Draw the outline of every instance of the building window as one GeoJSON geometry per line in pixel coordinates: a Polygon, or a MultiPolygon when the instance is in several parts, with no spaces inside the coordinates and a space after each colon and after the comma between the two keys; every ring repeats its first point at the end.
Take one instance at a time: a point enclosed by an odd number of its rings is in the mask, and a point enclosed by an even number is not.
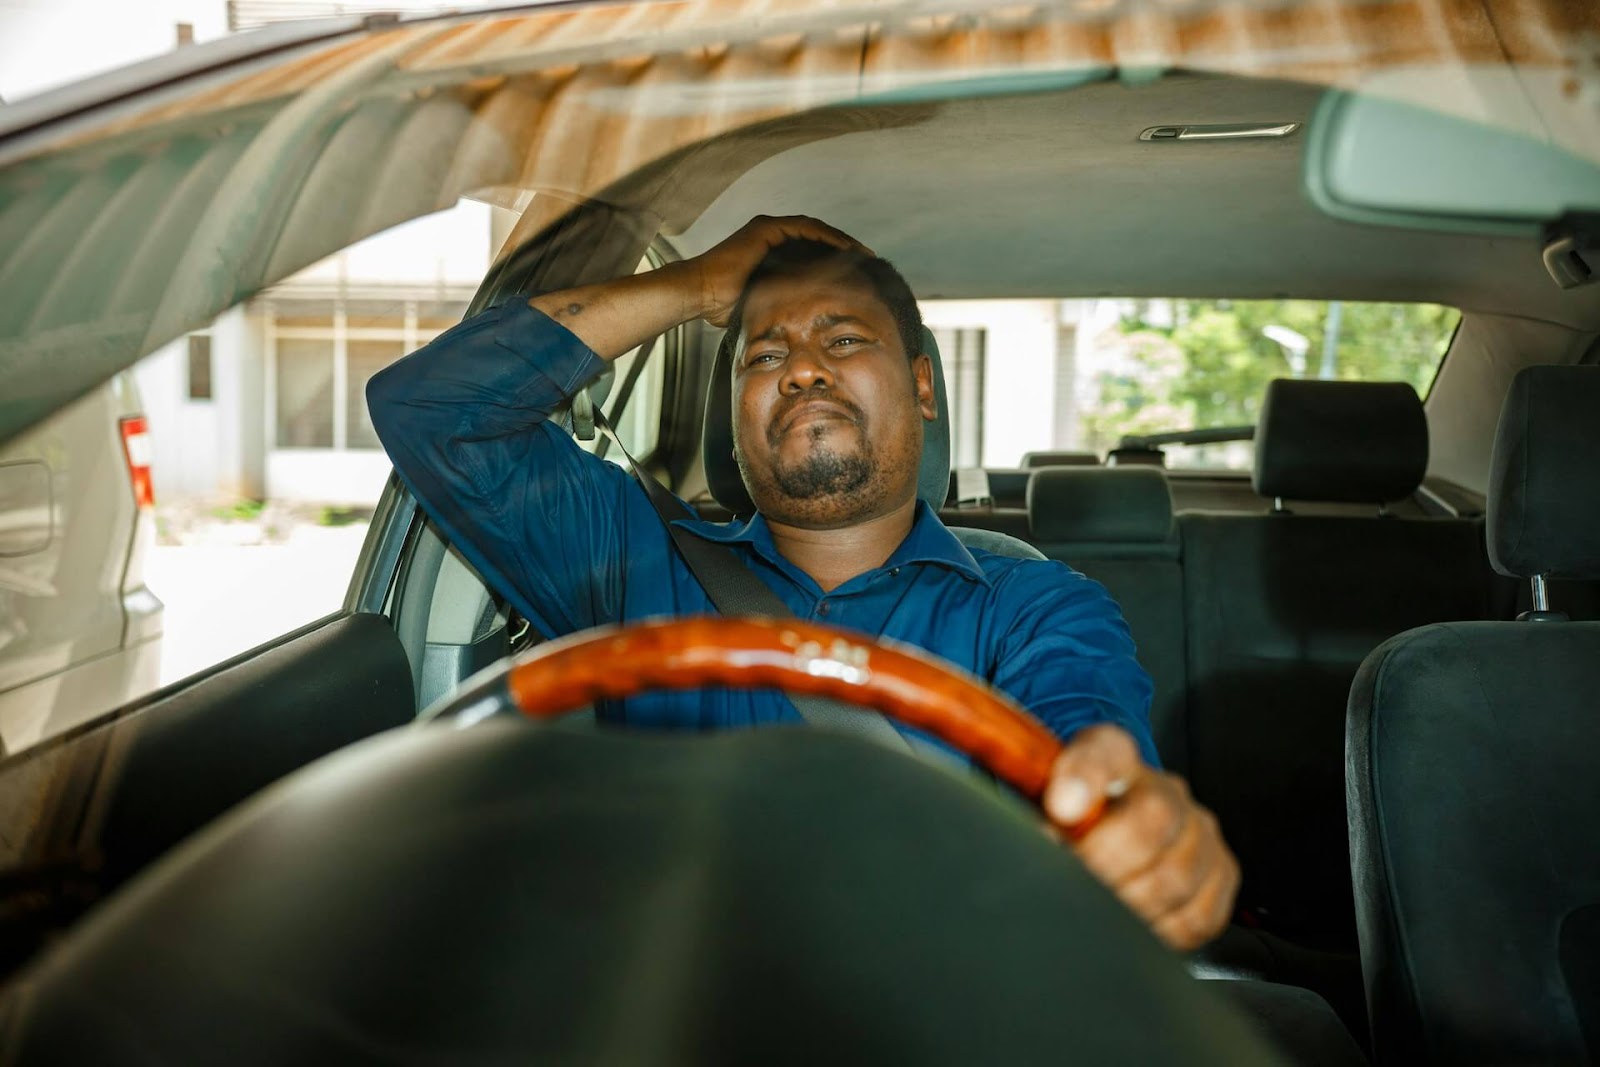
{"type": "Polygon", "coordinates": [[[334,375],[334,345],[331,337],[327,339],[301,338],[279,338],[277,342],[276,379],[276,443],[280,448],[330,448],[334,446],[333,401],[334,375]]]}
{"type": "Polygon", "coordinates": [[[954,468],[973,468],[982,466],[983,422],[986,332],[978,328],[945,328],[932,330],[942,357],[949,410],[948,414],[951,436],[951,461],[954,468]]]}
{"type": "Polygon", "coordinates": [[[211,336],[205,332],[188,335],[188,386],[187,391],[188,399],[192,401],[208,401],[213,398],[212,387],[212,367],[211,336]]]}
{"type": "Polygon", "coordinates": [[[406,354],[403,342],[399,340],[352,340],[347,341],[346,371],[348,384],[345,394],[347,438],[346,446],[350,448],[378,449],[382,447],[374,429],[365,398],[366,386],[371,377],[406,354]]]}
{"type": "Polygon", "coordinates": [[[382,450],[366,406],[365,387],[375,374],[459,322],[467,306],[465,299],[447,300],[368,294],[358,298],[289,298],[275,300],[269,314],[272,351],[272,383],[269,415],[277,429],[273,447],[284,449],[382,450]]]}

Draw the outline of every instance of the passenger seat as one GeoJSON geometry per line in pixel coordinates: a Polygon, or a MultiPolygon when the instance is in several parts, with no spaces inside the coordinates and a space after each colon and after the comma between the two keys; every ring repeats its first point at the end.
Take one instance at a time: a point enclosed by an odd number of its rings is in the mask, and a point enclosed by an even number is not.
{"type": "Polygon", "coordinates": [[[1384,516],[1383,505],[1414,493],[1428,464],[1425,414],[1414,390],[1405,384],[1278,380],[1269,386],[1258,427],[1254,488],[1273,505],[1260,514],[1179,514],[1187,637],[1189,776],[1196,796],[1215,811],[1244,871],[1239,904],[1259,927],[1303,946],[1354,955],[1355,937],[1343,786],[1344,709],[1352,680],[1365,655],[1392,635],[1426,623],[1492,617],[1491,582],[1480,520],[1384,516]],[[1294,514],[1294,501],[1362,503],[1372,508],[1369,517],[1294,514]]]}
{"type": "Polygon", "coordinates": [[[1182,773],[1186,768],[1187,748],[1184,729],[1185,673],[1183,589],[1179,547],[1166,478],[1158,468],[1045,467],[1034,472],[1026,494],[1032,542],[1049,558],[1063,561],[1104,586],[1120,607],[1133,635],[1139,660],[1153,678],[1154,694],[1150,717],[1155,741],[1165,767],[1182,773]]]}

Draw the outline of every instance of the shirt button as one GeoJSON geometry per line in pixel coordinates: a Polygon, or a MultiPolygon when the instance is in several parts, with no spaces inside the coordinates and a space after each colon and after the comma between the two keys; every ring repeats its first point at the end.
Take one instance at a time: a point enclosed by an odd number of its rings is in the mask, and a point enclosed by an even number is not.
{"type": "Polygon", "coordinates": [[[900,567],[894,567],[889,571],[890,577],[897,577],[900,572],[900,567]]]}
{"type": "Polygon", "coordinates": [[[821,616],[826,617],[829,613],[829,602],[824,601],[819,604],[816,612],[821,616]]]}

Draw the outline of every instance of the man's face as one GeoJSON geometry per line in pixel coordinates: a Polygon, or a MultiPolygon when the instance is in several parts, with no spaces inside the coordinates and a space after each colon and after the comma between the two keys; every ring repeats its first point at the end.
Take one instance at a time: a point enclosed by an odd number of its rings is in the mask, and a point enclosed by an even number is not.
{"type": "Polygon", "coordinates": [[[746,296],[733,371],[735,456],[754,503],[770,519],[799,527],[830,528],[851,525],[889,512],[915,497],[921,453],[922,422],[936,417],[931,362],[923,353],[908,361],[893,315],[864,279],[842,267],[823,265],[805,275],[764,280],[746,296]]]}

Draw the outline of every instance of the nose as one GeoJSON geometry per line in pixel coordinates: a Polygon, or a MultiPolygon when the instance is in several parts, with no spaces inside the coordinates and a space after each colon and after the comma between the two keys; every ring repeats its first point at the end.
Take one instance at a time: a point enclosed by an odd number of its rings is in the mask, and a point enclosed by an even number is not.
{"type": "Polygon", "coordinates": [[[803,392],[815,388],[831,389],[834,384],[834,372],[824,354],[814,346],[803,344],[793,347],[787,359],[780,388],[786,394],[803,392]]]}

